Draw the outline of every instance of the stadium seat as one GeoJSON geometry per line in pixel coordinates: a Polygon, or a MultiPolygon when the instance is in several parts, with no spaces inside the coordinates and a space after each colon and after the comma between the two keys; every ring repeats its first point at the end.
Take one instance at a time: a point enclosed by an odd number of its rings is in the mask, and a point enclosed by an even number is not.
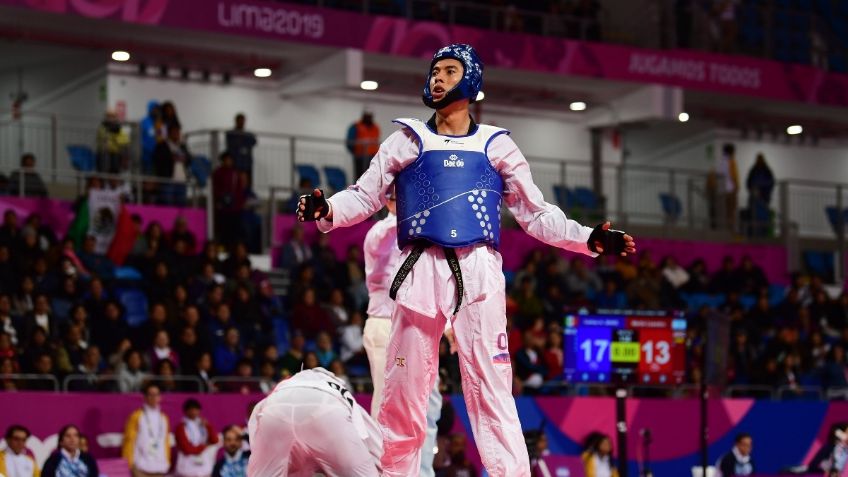
{"type": "Polygon", "coordinates": [[[340,168],[332,166],[325,166],[323,169],[328,186],[335,192],[343,190],[347,187],[348,183],[345,172],[340,168]]]}
{"type": "Polygon", "coordinates": [[[96,160],[93,150],[89,146],[83,145],[68,145],[67,150],[69,154],[69,159],[73,168],[81,172],[89,172],[95,170],[96,160]]]}
{"type": "Polygon", "coordinates": [[[573,194],[574,194],[575,206],[583,208],[587,210],[595,210],[598,208],[599,202],[597,197],[593,190],[586,187],[575,187],[573,194]]]}
{"type": "Polygon", "coordinates": [[[561,208],[568,208],[569,206],[570,191],[566,186],[562,185],[554,185],[553,188],[554,196],[557,203],[561,208]]]}
{"type": "Polygon", "coordinates": [[[283,318],[277,318],[272,320],[275,337],[275,344],[282,354],[284,350],[288,350],[290,345],[289,326],[288,321],[283,318]]]}
{"type": "Polygon", "coordinates": [[[678,197],[669,193],[660,193],[659,196],[666,223],[675,223],[680,217],[682,213],[682,206],[678,197]]]}
{"type": "MultiPolygon", "coordinates": [[[[838,233],[838,214],[836,206],[827,206],[825,210],[828,220],[834,232],[834,233],[838,233]]],[[[848,209],[843,209],[842,214],[842,219],[844,228],[845,226],[845,231],[848,232],[848,209]]]]}
{"type": "Polygon", "coordinates": [[[204,188],[212,171],[212,164],[208,157],[201,155],[194,155],[190,164],[191,172],[200,187],[204,188]]]}
{"type": "Polygon", "coordinates": [[[295,166],[300,179],[309,179],[312,183],[313,187],[319,187],[321,183],[320,179],[320,175],[318,169],[312,165],[302,164],[295,166]]]}
{"type": "Polygon", "coordinates": [[[124,309],[125,313],[125,320],[130,327],[137,327],[144,323],[148,318],[148,303],[145,295],[140,289],[122,289],[117,291],[117,297],[124,309]]]}

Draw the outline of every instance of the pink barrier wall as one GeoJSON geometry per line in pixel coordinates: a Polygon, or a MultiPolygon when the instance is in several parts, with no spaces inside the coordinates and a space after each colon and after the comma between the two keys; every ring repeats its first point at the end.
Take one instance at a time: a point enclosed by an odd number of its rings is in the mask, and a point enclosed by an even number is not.
{"type": "Polygon", "coordinates": [[[0,4],[56,13],[255,37],[359,49],[371,52],[429,59],[435,47],[454,42],[468,42],[478,48],[487,66],[648,83],[655,83],[727,93],[838,106],[848,106],[848,75],[832,73],[806,66],[740,56],[721,55],[687,50],[653,50],[524,34],[506,33],[392,17],[370,16],[335,10],[257,0],[190,1],[186,0],[114,0],[107,2],[64,0],[0,0],[0,4]]]}
{"type": "MultiPolygon", "coordinates": [[[[37,213],[41,215],[43,223],[50,225],[59,236],[63,237],[74,217],[71,202],[53,199],[24,198],[3,196],[0,200],[0,213],[4,213],[7,209],[12,209],[18,214],[20,224],[30,213],[37,213]]],[[[167,232],[171,229],[176,218],[180,215],[186,219],[188,227],[195,235],[200,245],[206,240],[206,213],[204,209],[146,205],[127,204],[127,209],[130,214],[138,214],[142,221],[142,227],[146,227],[151,221],[158,221],[167,232]]]]}
{"type": "MultiPolygon", "coordinates": [[[[658,239],[641,239],[637,238],[637,246],[640,251],[650,251],[656,261],[668,255],[673,256],[680,264],[687,265],[696,258],[703,258],[710,272],[717,270],[725,256],[731,256],[737,261],[745,255],[750,255],[753,260],[762,267],[769,281],[776,284],[787,284],[787,254],[784,247],[776,245],[755,245],[658,239]]],[[[522,230],[511,229],[502,231],[501,247],[504,269],[514,271],[519,269],[528,254],[533,250],[547,246],[527,234],[522,230]]],[[[350,245],[361,245],[368,230],[374,224],[370,220],[346,229],[329,233],[330,245],[339,259],[343,259],[350,245]]],[[[275,219],[275,242],[284,243],[290,236],[292,227],[297,223],[293,215],[278,215],[275,219]]],[[[305,238],[312,244],[319,233],[314,224],[303,224],[305,238]]],[[[560,251],[564,257],[577,257],[578,255],[568,252],[560,251]]]]}
{"type": "MultiPolygon", "coordinates": [[[[833,423],[848,419],[848,404],[839,402],[805,401],[774,402],[745,399],[711,399],[709,403],[709,447],[711,463],[732,446],[734,436],[741,431],[754,435],[754,455],[761,472],[772,473],[783,467],[807,461],[827,438],[828,429],[833,423]]],[[[89,438],[94,455],[99,458],[113,458],[119,456],[122,431],[128,416],[142,404],[142,395],[22,392],[18,393],[0,393],[0,422],[5,426],[15,423],[25,424],[34,434],[27,444],[41,462],[56,447],[56,435],[60,427],[69,423],[77,424],[89,438]]],[[[699,445],[699,402],[694,399],[631,399],[627,401],[626,414],[631,470],[641,451],[640,429],[650,429],[653,436],[651,455],[656,475],[688,475],[688,468],[697,461],[699,445]]],[[[615,401],[611,398],[522,397],[515,400],[524,429],[545,429],[551,454],[571,457],[548,460],[553,466],[574,466],[588,433],[598,431],[613,435],[615,431],[615,401]]],[[[215,395],[164,394],[162,407],[174,426],[181,419],[181,404],[189,397],[197,398],[203,407],[203,414],[218,431],[228,424],[244,425],[248,404],[262,399],[260,395],[215,395]]],[[[447,397],[455,410],[453,431],[469,434],[467,454],[472,463],[479,466],[480,461],[472,438],[462,396],[447,397]]],[[[370,395],[356,395],[358,402],[367,408],[370,404],[370,395]]]]}

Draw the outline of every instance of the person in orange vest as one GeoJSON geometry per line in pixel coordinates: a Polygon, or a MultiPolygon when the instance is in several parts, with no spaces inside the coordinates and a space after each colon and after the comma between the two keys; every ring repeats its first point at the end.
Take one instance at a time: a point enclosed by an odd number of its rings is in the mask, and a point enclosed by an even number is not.
{"type": "Polygon", "coordinates": [[[368,168],[372,157],[377,153],[380,143],[380,127],[374,122],[373,113],[370,109],[364,109],[360,120],[351,125],[348,130],[346,144],[348,151],[352,154],[354,162],[354,177],[358,179],[368,168]]]}

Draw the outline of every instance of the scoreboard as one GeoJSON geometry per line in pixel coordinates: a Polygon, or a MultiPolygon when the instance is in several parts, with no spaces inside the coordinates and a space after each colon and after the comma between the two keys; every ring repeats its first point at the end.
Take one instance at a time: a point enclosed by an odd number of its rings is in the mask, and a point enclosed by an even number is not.
{"type": "Polygon", "coordinates": [[[564,379],[571,383],[594,383],[668,385],[680,384],[685,381],[686,373],[685,358],[686,320],[682,313],[636,312],[632,314],[566,314],[564,326],[564,379]]]}

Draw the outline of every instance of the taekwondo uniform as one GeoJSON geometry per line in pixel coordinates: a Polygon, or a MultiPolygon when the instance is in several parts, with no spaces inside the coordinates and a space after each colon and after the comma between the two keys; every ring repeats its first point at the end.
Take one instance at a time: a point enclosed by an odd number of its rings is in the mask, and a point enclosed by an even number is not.
{"type": "Polygon", "coordinates": [[[247,474],[251,477],[310,477],[316,472],[322,472],[329,477],[377,477],[381,475],[380,460],[382,453],[382,439],[376,423],[354,399],[341,380],[323,368],[302,371],[278,384],[272,393],[255,406],[248,425],[251,450],[247,474]]]}

